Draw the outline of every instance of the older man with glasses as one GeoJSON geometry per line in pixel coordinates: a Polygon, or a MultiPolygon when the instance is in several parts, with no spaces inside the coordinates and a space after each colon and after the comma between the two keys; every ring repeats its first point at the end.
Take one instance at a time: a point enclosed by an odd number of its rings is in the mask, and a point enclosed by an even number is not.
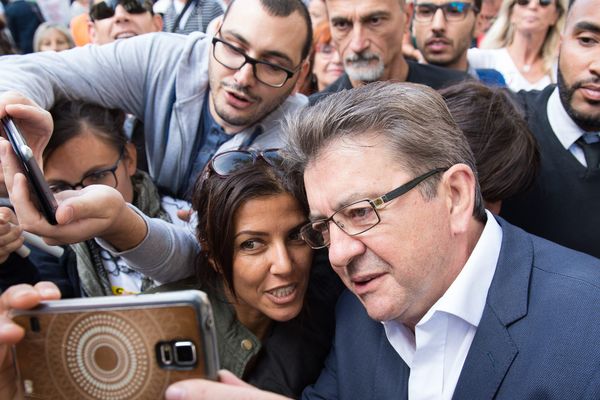
{"type": "MultiPolygon", "coordinates": [[[[199,174],[214,154],[228,150],[251,147],[259,149],[281,147],[280,118],[306,104],[306,97],[294,94],[296,83],[308,70],[307,56],[310,48],[312,32],[308,12],[301,0],[236,0],[229,8],[214,38],[198,33],[185,36],[162,34],[145,35],[101,46],[91,46],[46,56],[19,57],[0,61],[0,91],[15,90],[21,93],[8,92],[0,95],[0,116],[8,114],[20,120],[20,126],[38,159],[49,133],[47,117],[33,102],[47,108],[58,98],[65,97],[122,109],[142,119],[145,130],[145,146],[150,174],[160,188],[179,197],[189,195],[199,174]],[[18,106],[23,102],[30,107],[18,106]]],[[[197,247],[188,247],[188,252],[175,253],[162,250],[151,244],[168,237],[175,241],[194,241],[193,232],[183,232],[150,219],[146,219],[130,226],[130,234],[117,243],[110,243],[114,251],[131,250],[131,264],[142,266],[159,274],[156,280],[167,281],[174,279],[172,271],[160,268],[167,264],[186,270],[176,275],[193,272],[188,261],[194,257],[197,247]]],[[[114,7],[115,14],[121,9],[139,12],[134,0],[114,7]]],[[[108,8],[97,12],[95,18],[101,17],[108,8]]]]}

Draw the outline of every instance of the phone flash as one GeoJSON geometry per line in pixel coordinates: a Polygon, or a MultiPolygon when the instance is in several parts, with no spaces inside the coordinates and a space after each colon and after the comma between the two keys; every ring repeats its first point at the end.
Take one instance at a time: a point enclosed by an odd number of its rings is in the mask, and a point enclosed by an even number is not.
{"type": "Polygon", "coordinates": [[[23,381],[25,395],[32,395],[34,392],[33,381],[27,379],[23,381]]]}

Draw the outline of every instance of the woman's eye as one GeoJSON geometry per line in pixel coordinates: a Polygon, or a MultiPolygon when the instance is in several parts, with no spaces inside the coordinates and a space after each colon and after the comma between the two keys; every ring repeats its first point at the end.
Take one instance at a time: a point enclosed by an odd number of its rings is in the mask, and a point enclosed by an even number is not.
{"type": "Polygon", "coordinates": [[[243,250],[255,250],[261,247],[262,243],[258,242],[260,241],[252,240],[246,240],[240,244],[240,248],[243,250]]]}

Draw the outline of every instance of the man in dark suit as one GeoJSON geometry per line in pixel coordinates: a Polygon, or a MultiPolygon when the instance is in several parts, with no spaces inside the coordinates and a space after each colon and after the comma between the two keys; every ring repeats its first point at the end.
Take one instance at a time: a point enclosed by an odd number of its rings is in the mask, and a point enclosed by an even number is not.
{"type": "MultiPolygon", "coordinates": [[[[300,229],[301,235],[313,248],[328,247],[331,265],[349,289],[338,302],[335,342],[318,381],[304,391],[303,399],[564,399],[598,399],[600,395],[600,313],[600,260],[530,235],[484,210],[471,151],[467,142],[450,115],[441,97],[433,90],[422,85],[379,83],[332,95],[287,121],[290,153],[287,158],[292,174],[303,178],[312,221],[300,229]]],[[[258,391],[222,372],[221,380],[231,385],[198,380],[177,383],[168,390],[166,399],[274,399],[282,397],[258,391]]]]}
{"type": "Polygon", "coordinates": [[[600,257],[600,0],[571,0],[561,41],[558,71],[558,87],[550,86],[540,92],[519,93],[530,129],[537,139],[540,151],[540,172],[531,190],[503,202],[501,215],[509,221],[530,232],[576,250],[600,257]]]}

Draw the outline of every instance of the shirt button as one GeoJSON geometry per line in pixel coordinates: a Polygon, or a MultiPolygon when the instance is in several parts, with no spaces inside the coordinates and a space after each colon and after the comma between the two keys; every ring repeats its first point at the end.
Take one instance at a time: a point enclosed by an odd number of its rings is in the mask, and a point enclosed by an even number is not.
{"type": "Polygon", "coordinates": [[[251,340],[247,339],[245,339],[241,341],[241,346],[244,350],[248,351],[252,350],[252,349],[254,346],[251,340]]]}

